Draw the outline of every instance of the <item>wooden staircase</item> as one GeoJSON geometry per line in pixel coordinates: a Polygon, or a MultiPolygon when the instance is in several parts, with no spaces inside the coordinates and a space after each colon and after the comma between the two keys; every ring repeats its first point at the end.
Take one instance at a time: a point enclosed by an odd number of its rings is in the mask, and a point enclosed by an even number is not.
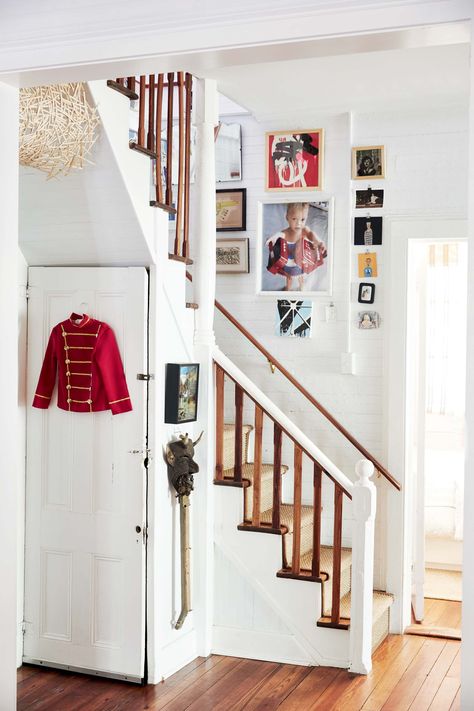
{"type": "MultiPolygon", "coordinates": [[[[245,423],[242,427],[242,468],[244,507],[244,521],[237,527],[241,531],[258,531],[282,536],[282,568],[276,572],[277,577],[294,577],[298,579],[321,583],[321,602],[322,616],[315,623],[321,627],[329,627],[348,630],[350,625],[351,595],[351,572],[352,552],[350,548],[341,548],[341,565],[339,573],[340,581],[338,593],[339,599],[339,621],[332,622],[332,611],[334,568],[334,551],[332,546],[320,545],[320,576],[316,577],[312,575],[314,529],[314,506],[302,504],[301,509],[299,533],[300,551],[300,571],[297,576],[292,573],[292,560],[295,537],[295,506],[291,503],[282,503],[280,509],[280,530],[275,530],[272,526],[273,510],[273,463],[262,463],[260,485],[260,526],[255,527],[252,523],[255,464],[249,461],[249,440],[254,426],[245,423]]],[[[373,590],[372,652],[376,649],[388,634],[390,609],[394,596],[383,591],[373,590]]],[[[234,484],[235,456],[235,440],[236,428],[234,424],[224,424],[224,481],[234,484]]],[[[281,475],[288,473],[289,467],[281,464],[281,475]]]]}

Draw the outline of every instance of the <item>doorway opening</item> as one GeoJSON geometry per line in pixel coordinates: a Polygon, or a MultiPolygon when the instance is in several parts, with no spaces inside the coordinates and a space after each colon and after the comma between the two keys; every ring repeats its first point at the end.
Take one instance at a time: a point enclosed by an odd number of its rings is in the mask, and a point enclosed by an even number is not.
{"type": "Polygon", "coordinates": [[[462,569],[465,389],[466,365],[467,243],[463,241],[441,241],[431,242],[416,240],[409,245],[407,344],[407,469],[415,484],[413,488],[413,527],[412,624],[406,632],[461,639],[462,569]]]}

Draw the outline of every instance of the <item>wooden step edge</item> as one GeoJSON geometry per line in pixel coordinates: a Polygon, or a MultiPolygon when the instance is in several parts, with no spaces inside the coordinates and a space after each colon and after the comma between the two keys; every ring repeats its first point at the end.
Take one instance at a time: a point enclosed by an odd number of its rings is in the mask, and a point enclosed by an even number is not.
{"type": "Polygon", "coordinates": [[[107,86],[112,89],[120,93],[125,96],[131,100],[138,100],[139,97],[137,93],[129,89],[123,85],[113,80],[107,80],[107,86]]]}
{"type": "Polygon", "coordinates": [[[184,263],[187,265],[191,265],[195,262],[187,257],[183,257],[179,255],[175,255],[169,252],[168,257],[171,261],[176,261],[184,263]]]}
{"type": "Polygon", "coordinates": [[[213,483],[217,486],[228,486],[240,488],[247,488],[251,483],[248,479],[244,479],[240,482],[236,481],[233,479],[228,478],[226,479],[214,479],[213,483]]]}
{"type": "Polygon", "coordinates": [[[150,200],[148,204],[152,207],[157,207],[169,213],[174,215],[178,213],[177,212],[176,208],[171,205],[154,200],[150,200]]]}
{"type": "Polygon", "coordinates": [[[323,616],[316,623],[318,627],[323,627],[344,630],[348,630],[350,627],[350,618],[340,618],[339,623],[334,623],[331,621],[331,617],[323,616]]]}
{"type": "Polygon", "coordinates": [[[422,624],[413,624],[405,629],[404,634],[422,636],[446,639],[455,640],[461,640],[461,631],[455,628],[433,627],[427,627],[422,624]]]}
{"type": "Polygon", "coordinates": [[[277,572],[276,575],[279,578],[283,578],[300,580],[323,583],[324,582],[324,578],[313,576],[311,571],[307,570],[301,569],[299,574],[291,572],[291,569],[283,568],[277,572]]]}
{"type": "Polygon", "coordinates": [[[279,529],[273,527],[269,524],[261,523],[260,526],[254,526],[250,523],[245,523],[240,524],[237,526],[238,530],[243,531],[249,531],[263,533],[267,533],[275,535],[283,535],[287,533],[287,527],[282,525],[279,529]]]}
{"type": "Polygon", "coordinates": [[[200,306],[196,303],[192,302],[186,302],[186,308],[191,309],[197,310],[199,307],[200,306]]]}
{"type": "Polygon", "coordinates": [[[129,147],[130,149],[138,152],[148,156],[149,158],[156,159],[156,153],[145,147],[138,144],[134,141],[130,141],[129,143],[129,147]]]}

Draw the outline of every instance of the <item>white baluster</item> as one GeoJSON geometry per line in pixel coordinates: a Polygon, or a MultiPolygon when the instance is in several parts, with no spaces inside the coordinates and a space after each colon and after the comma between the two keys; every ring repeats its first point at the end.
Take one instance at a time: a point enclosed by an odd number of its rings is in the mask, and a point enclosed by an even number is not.
{"type": "Polygon", "coordinates": [[[359,674],[368,674],[372,667],[371,653],[372,645],[373,596],[374,527],[376,507],[376,487],[370,479],[374,472],[374,466],[370,461],[362,459],[357,462],[356,467],[357,480],[354,485],[352,496],[353,514],[352,553],[351,610],[350,639],[350,671],[359,674]]]}

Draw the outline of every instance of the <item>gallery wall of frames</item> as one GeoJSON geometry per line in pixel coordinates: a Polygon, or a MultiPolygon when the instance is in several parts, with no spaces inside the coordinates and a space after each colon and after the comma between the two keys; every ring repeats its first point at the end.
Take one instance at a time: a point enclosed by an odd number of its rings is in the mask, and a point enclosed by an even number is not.
{"type": "MultiPolygon", "coordinates": [[[[383,456],[384,354],[391,218],[427,214],[449,216],[465,211],[466,125],[464,108],[439,108],[435,116],[431,110],[392,113],[314,116],[312,123],[285,120],[276,125],[262,125],[249,115],[224,118],[225,123],[239,123],[241,130],[241,179],[216,184],[218,299],[324,403],[377,456],[383,456]]],[[[344,469],[353,465],[353,455],[341,448],[339,439],[278,379],[220,316],[216,317],[217,342],[279,405],[290,409],[295,421],[344,469]]]]}

